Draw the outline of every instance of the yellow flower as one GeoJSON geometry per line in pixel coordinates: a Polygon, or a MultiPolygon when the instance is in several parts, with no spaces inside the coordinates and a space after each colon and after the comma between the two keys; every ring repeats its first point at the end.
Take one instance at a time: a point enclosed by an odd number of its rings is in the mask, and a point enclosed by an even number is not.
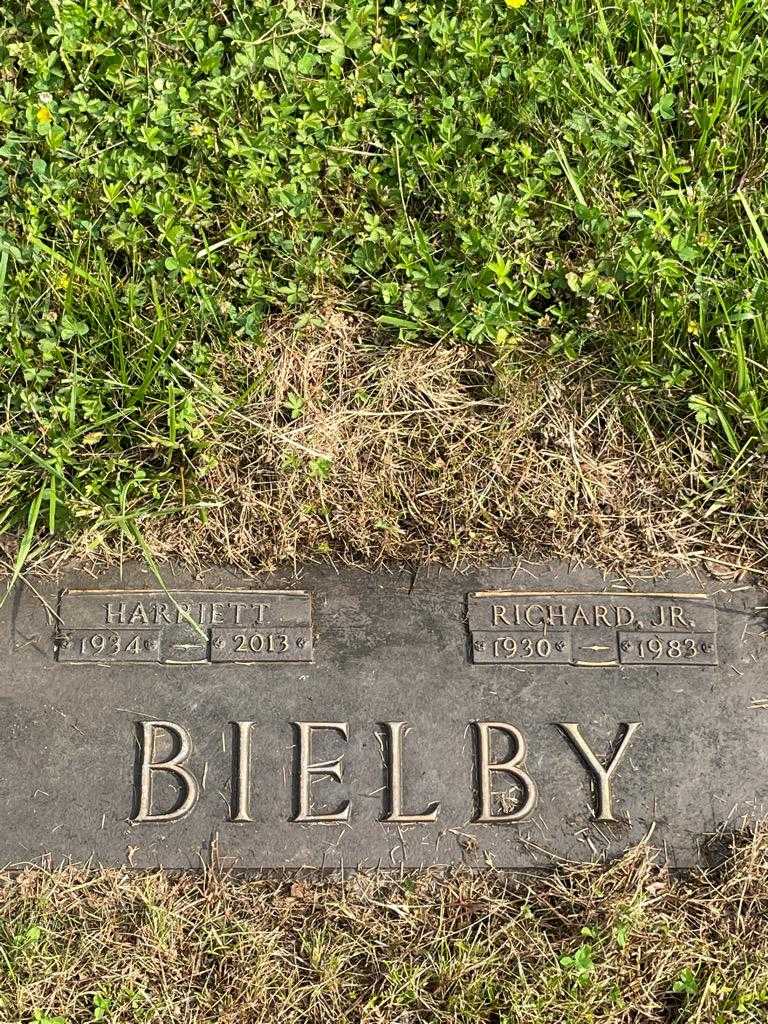
{"type": "Polygon", "coordinates": [[[526,4],[526,0],[505,0],[506,5],[512,9],[516,9],[520,8],[526,4]]]}
{"type": "Polygon", "coordinates": [[[44,125],[48,124],[54,119],[48,107],[44,106],[38,107],[36,117],[39,124],[44,125]]]}

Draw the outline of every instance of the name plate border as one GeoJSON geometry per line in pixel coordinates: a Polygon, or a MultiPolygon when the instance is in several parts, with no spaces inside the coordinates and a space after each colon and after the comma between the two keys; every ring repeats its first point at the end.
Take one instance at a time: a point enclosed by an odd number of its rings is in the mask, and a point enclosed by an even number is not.
{"type": "MultiPolygon", "coordinates": [[[[719,662],[717,650],[717,608],[713,595],[706,592],[605,590],[559,590],[553,589],[513,590],[506,589],[470,591],[465,594],[465,624],[467,632],[467,659],[472,666],[512,665],[516,668],[540,668],[547,665],[576,668],[659,668],[670,667],[701,668],[717,666],[719,662]],[[706,649],[703,658],[696,661],[664,658],[663,652],[657,660],[629,660],[622,652],[626,649],[621,640],[631,633],[656,637],[656,631],[637,622],[633,626],[615,627],[616,656],[603,660],[587,660],[573,656],[569,662],[530,656],[506,661],[478,654],[486,648],[486,639],[495,636],[501,639],[507,631],[519,637],[522,632],[539,632],[542,637],[564,632],[564,626],[543,624],[507,627],[503,625],[473,625],[471,601],[497,598],[546,598],[570,600],[584,598],[601,598],[607,601],[623,601],[656,599],[706,603],[714,618],[714,630],[690,630],[690,637],[706,649]]],[[[658,639],[674,635],[668,626],[658,632],[658,639]]],[[[569,645],[575,649],[572,632],[568,630],[569,645]]]]}
{"type": "Polygon", "coordinates": [[[62,665],[115,666],[144,665],[183,668],[195,665],[225,666],[229,668],[287,664],[313,664],[315,644],[313,592],[309,590],[231,587],[166,588],[160,586],[135,588],[105,587],[63,588],[58,591],[54,616],[56,621],[52,638],[54,661],[62,665]],[[301,653],[294,657],[271,657],[244,659],[224,657],[213,657],[214,631],[222,628],[219,624],[206,626],[192,621],[175,624],[177,628],[193,630],[205,644],[205,656],[200,658],[175,659],[160,656],[160,637],[156,641],[157,657],[105,658],[87,658],[61,657],[61,650],[71,641],[71,635],[89,631],[119,636],[124,633],[154,633],[159,631],[146,626],[104,625],[95,626],[67,625],[62,614],[62,603],[66,597],[91,596],[115,597],[145,595],[162,595],[179,610],[184,602],[176,601],[174,593],[191,596],[202,595],[262,597],[293,597],[307,599],[307,625],[284,627],[294,632],[305,628],[307,635],[300,648],[301,653]]]}

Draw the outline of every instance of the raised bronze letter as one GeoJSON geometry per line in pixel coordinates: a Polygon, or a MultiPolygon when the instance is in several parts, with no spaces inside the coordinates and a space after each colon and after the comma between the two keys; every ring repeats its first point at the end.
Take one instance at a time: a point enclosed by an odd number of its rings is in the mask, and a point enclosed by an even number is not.
{"type": "Polygon", "coordinates": [[[236,822],[249,822],[254,821],[249,813],[251,788],[250,779],[250,765],[251,733],[253,722],[249,721],[233,722],[235,729],[237,760],[236,783],[233,776],[233,783],[235,790],[231,821],[236,822]]]}
{"type": "Polygon", "coordinates": [[[633,609],[627,606],[621,605],[617,605],[616,610],[616,626],[620,627],[628,625],[635,621],[635,615],[633,609]],[[623,618],[622,613],[626,613],[627,618],[623,618]]]}
{"type": "Polygon", "coordinates": [[[390,812],[381,820],[401,824],[436,821],[440,808],[440,802],[432,802],[421,814],[404,814],[402,808],[402,758],[403,736],[406,722],[383,722],[384,727],[387,732],[389,755],[388,767],[390,812]]]}
{"type": "Polygon", "coordinates": [[[595,605],[594,611],[595,619],[595,625],[601,625],[608,626],[610,625],[607,618],[608,612],[607,606],[599,605],[595,605]]]}
{"type": "Polygon", "coordinates": [[[293,820],[297,822],[322,822],[349,821],[350,802],[346,801],[338,811],[324,814],[312,814],[311,809],[310,779],[314,776],[329,777],[338,782],[342,781],[341,757],[333,761],[315,763],[311,763],[312,753],[311,748],[313,731],[323,729],[335,731],[346,740],[348,736],[348,723],[306,722],[295,723],[299,733],[299,769],[298,792],[298,810],[293,820]]]}
{"type": "Polygon", "coordinates": [[[500,624],[510,625],[510,624],[506,617],[506,608],[502,605],[492,605],[492,624],[494,627],[500,624]]]}
{"type": "Polygon", "coordinates": [[[264,616],[265,610],[269,608],[270,604],[260,603],[251,603],[251,609],[256,610],[256,615],[254,621],[257,624],[262,624],[264,620],[264,616]]]}
{"type": "Polygon", "coordinates": [[[167,721],[143,721],[141,725],[141,753],[140,786],[137,815],[133,820],[137,822],[166,822],[180,819],[190,812],[198,799],[199,793],[197,781],[193,775],[183,764],[189,755],[191,747],[190,735],[183,727],[167,721]],[[153,814],[151,810],[152,800],[152,772],[166,772],[175,776],[180,782],[182,786],[183,799],[169,812],[153,814]],[[163,762],[154,761],[156,732],[160,729],[170,733],[178,747],[176,754],[163,762]]]}
{"type": "Polygon", "coordinates": [[[677,627],[682,629],[686,629],[690,628],[690,623],[685,619],[682,607],[675,605],[670,605],[670,624],[673,628],[677,627]]]}
{"type": "Polygon", "coordinates": [[[634,733],[639,726],[639,722],[621,723],[625,733],[616,751],[606,767],[600,763],[582,735],[577,723],[558,723],[559,727],[566,735],[573,745],[591,774],[595,787],[596,800],[595,819],[599,821],[616,821],[612,813],[610,781],[620,762],[634,733]]]}
{"type": "Polygon", "coordinates": [[[105,624],[108,625],[115,623],[123,624],[125,620],[125,603],[121,602],[118,604],[116,609],[111,602],[107,602],[105,609],[105,624]]]}
{"type": "Polygon", "coordinates": [[[526,741],[522,733],[512,725],[505,723],[476,721],[475,725],[477,733],[478,753],[478,779],[480,790],[480,814],[475,820],[482,823],[516,822],[522,820],[532,812],[537,800],[537,790],[535,782],[521,766],[525,760],[527,749],[526,741]],[[505,773],[513,776],[522,787],[524,799],[520,808],[514,812],[493,814],[493,806],[492,773],[505,773]],[[512,757],[503,762],[491,762],[491,730],[497,730],[504,733],[514,741],[515,751],[512,757]]]}
{"type": "Polygon", "coordinates": [[[533,626],[542,625],[545,621],[545,608],[540,604],[533,603],[525,607],[525,619],[528,624],[533,626]],[[539,609],[541,616],[535,620],[531,619],[530,613],[535,609],[539,609]]]}
{"type": "Polygon", "coordinates": [[[664,607],[660,604],[656,608],[658,615],[658,622],[654,622],[651,618],[650,623],[651,628],[659,628],[664,627],[666,623],[666,619],[664,607]]]}
{"type": "Polygon", "coordinates": [[[550,626],[555,625],[555,616],[557,616],[557,624],[563,627],[566,627],[566,607],[563,603],[559,605],[548,605],[548,623],[550,626]]]}

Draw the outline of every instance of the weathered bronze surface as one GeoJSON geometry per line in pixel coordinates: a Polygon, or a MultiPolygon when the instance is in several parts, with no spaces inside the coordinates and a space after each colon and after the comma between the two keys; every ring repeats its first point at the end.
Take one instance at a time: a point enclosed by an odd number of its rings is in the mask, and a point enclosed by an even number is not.
{"type": "Polygon", "coordinates": [[[768,798],[768,650],[763,595],[743,584],[728,586],[710,579],[606,580],[596,572],[509,566],[459,572],[436,571],[368,573],[314,568],[247,581],[213,570],[200,581],[167,572],[163,586],[138,566],[118,577],[35,580],[19,586],[0,612],[4,654],[0,670],[0,859],[7,863],[71,858],[137,866],[199,867],[214,844],[225,863],[242,867],[413,867],[431,864],[513,867],[547,863],[553,855],[581,860],[611,856],[650,835],[677,865],[699,860],[709,832],[761,813],[768,798]]]}

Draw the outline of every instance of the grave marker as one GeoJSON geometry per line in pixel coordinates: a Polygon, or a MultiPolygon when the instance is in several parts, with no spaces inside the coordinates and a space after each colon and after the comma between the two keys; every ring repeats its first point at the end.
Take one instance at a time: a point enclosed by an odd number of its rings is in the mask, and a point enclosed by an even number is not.
{"type": "Polygon", "coordinates": [[[70,859],[144,867],[195,868],[214,842],[226,863],[244,868],[413,867],[435,864],[511,867],[545,864],[554,856],[583,860],[612,856],[650,834],[679,866],[697,861],[707,832],[762,812],[768,796],[768,729],[764,600],[756,590],[701,580],[604,581],[598,573],[482,567],[468,572],[373,573],[308,569],[298,576],[264,575],[254,586],[223,572],[210,572],[202,582],[168,572],[164,587],[136,566],[122,576],[93,581],[81,575],[19,588],[0,612],[5,653],[0,672],[0,859],[7,863],[70,859]]]}

